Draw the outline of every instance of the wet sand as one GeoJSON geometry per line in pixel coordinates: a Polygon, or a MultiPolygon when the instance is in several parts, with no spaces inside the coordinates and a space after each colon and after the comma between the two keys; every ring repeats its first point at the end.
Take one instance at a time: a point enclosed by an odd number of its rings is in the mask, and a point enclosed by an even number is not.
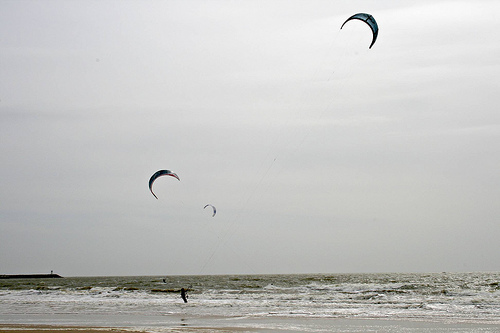
{"type": "Polygon", "coordinates": [[[171,325],[162,325],[146,327],[97,327],[50,325],[8,324],[0,324],[0,333],[100,333],[161,332],[342,332],[346,333],[377,332],[394,332],[417,333],[472,332],[482,333],[489,332],[500,332],[500,324],[494,323],[450,323],[423,321],[397,320],[362,319],[308,318],[287,318],[270,317],[266,318],[200,318],[182,319],[171,325]]]}
{"type": "Polygon", "coordinates": [[[0,324],[0,333],[25,333],[29,332],[32,333],[130,333],[134,332],[134,331],[123,328],[92,327],[63,326],[55,325],[35,325],[13,324],[0,324]]]}

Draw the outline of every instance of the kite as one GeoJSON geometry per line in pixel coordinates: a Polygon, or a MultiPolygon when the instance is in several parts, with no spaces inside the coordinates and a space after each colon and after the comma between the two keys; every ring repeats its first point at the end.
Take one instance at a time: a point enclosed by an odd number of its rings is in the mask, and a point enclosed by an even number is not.
{"type": "Polygon", "coordinates": [[[210,206],[211,208],[212,206],[213,212],[212,218],[213,217],[216,215],[216,207],[210,204],[207,204],[204,208],[204,209],[210,206]]]}
{"type": "Polygon", "coordinates": [[[371,48],[374,44],[377,38],[378,34],[378,26],[373,16],[369,14],[363,13],[359,13],[350,17],[342,24],[341,29],[347,22],[351,20],[356,19],[363,21],[369,25],[372,31],[373,37],[372,36],[372,41],[369,47],[371,50],[371,48]]]}
{"type": "Polygon", "coordinates": [[[180,182],[180,179],[177,174],[176,174],[169,170],[159,170],[152,175],[149,181],[149,189],[156,199],[158,199],[158,198],[155,194],[152,189],[152,186],[155,180],[160,177],[163,176],[171,176],[179,180],[180,182]]]}

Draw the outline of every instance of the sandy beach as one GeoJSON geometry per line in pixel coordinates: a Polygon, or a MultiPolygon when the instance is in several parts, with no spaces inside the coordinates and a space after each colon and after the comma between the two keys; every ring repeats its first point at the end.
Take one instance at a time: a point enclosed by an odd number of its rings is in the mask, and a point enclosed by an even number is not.
{"type": "Polygon", "coordinates": [[[0,324],[0,333],[24,333],[28,332],[35,333],[111,333],[134,332],[257,332],[339,332],[350,333],[373,332],[397,332],[426,333],[451,332],[500,332],[500,324],[474,323],[449,323],[425,321],[366,319],[303,318],[280,318],[276,317],[264,318],[212,318],[178,318],[178,322],[172,321],[167,324],[148,327],[97,327],[29,324],[0,324]]]}
{"type": "Polygon", "coordinates": [[[50,333],[55,332],[59,333],[63,332],[94,333],[98,332],[105,333],[110,333],[133,332],[123,328],[115,328],[93,327],[77,327],[71,326],[49,325],[35,325],[13,324],[0,324],[0,332],[5,333],[29,332],[36,333],[50,333]]]}

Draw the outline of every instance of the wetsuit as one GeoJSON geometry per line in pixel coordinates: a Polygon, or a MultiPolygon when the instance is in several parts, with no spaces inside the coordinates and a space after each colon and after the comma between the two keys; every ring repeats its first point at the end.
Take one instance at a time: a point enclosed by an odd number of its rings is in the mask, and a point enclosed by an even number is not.
{"type": "Polygon", "coordinates": [[[183,288],[181,288],[181,297],[185,303],[187,303],[187,299],[188,297],[186,293],[186,290],[183,288]]]}

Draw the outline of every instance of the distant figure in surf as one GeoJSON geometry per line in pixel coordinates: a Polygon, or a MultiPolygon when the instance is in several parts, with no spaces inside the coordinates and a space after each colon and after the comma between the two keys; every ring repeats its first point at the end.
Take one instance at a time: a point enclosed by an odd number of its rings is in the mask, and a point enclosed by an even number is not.
{"type": "Polygon", "coordinates": [[[188,296],[185,289],[183,288],[181,288],[181,298],[183,299],[184,303],[187,303],[187,300],[188,296]]]}

